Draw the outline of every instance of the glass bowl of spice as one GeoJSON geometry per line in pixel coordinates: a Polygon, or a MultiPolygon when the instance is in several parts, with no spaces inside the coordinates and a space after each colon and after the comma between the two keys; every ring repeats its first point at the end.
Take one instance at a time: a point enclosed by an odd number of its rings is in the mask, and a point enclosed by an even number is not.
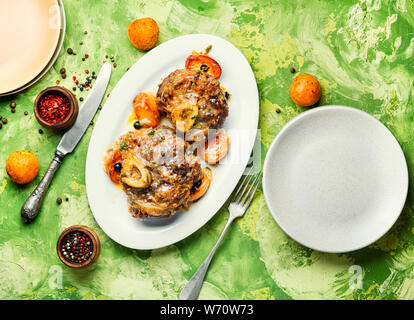
{"type": "Polygon", "coordinates": [[[67,88],[56,86],[54,87],[50,87],[42,91],[37,97],[34,104],[34,113],[36,118],[40,124],[47,129],[59,131],[67,129],[75,122],[79,109],[78,103],[76,98],[67,88]]]}
{"type": "Polygon", "coordinates": [[[67,266],[74,268],[84,268],[93,264],[99,257],[101,247],[99,238],[95,232],[87,226],[77,225],[68,228],[63,231],[57,241],[57,252],[60,259],[67,266]]]}

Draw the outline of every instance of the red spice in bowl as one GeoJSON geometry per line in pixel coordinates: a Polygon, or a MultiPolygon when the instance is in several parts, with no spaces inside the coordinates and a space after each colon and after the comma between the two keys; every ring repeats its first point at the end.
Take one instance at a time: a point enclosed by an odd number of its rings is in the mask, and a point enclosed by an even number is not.
{"type": "Polygon", "coordinates": [[[61,122],[66,119],[69,114],[71,108],[70,103],[68,98],[60,92],[56,91],[57,92],[52,92],[43,96],[40,100],[38,106],[38,110],[40,117],[44,120],[49,123],[55,124],[61,122]]]}
{"type": "Polygon", "coordinates": [[[62,130],[71,126],[76,119],[79,107],[76,98],[70,91],[65,88],[56,86],[57,87],[51,87],[44,90],[40,93],[36,99],[34,107],[34,112],[37,120],[44,128],[55,130],[62,130]]]}

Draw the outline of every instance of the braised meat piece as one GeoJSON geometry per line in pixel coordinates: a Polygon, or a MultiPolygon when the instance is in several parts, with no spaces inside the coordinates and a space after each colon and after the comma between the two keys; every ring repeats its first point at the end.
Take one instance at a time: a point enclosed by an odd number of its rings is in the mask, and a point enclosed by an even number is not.
{"type": "Polygon", "coordinates": [[[193,128],[202,130],[203,134],[207,135],[208,129],[217,129],[221,127],[228,114],[228,105],[220,87],[220,83],[212,76],[200,71],[180,69],[173,72],[163,80],[158,89],[156,100],[159,110],[164,112],[178,130],[182,132],[186,132],[193,128]]]}
{"type": "Polygon", "coordinates": [[[171,128],[163,126],[156,129],[146,128],[129,132],[119,138],[113,148],[109,150],[105,163],[106,171],[113,182],[119,181],[128,197],[129,208],[134,217],[163,216],[170,216],[182,209],[188,208],[191,197],[194,191],[194,186],[202,180],[203,174],[199,158],[192,154],[186,154],[188,143],[176,135],[171,128]]]}

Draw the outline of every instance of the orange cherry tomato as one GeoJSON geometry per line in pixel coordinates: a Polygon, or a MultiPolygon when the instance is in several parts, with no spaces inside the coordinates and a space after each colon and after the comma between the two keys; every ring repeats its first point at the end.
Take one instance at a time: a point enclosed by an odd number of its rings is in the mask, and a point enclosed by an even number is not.
{"type": "Polygon", "coordinates": [[[208,190],[211,183],[213,177],[211,169],[210,169],[206,167],[202,169],[203,175],[201,182],[201,184],[197,187],[195,191],[191,193],[190,197],[190,201],[195,201],[201,198],[207,191],[208,190]]]}
{"type": "Polygon", "coordinates": [[[195,54],[191,54],[186,60],[185,64],[185,68],[189,70],[195,70],[205,72],[211,75],[216,79],[220,78],[222,71],[220,66],[215,60],[210,57],[206,55],[195,54]]]}
{"type": "Polygon", "coordinates": [[[226,134],[224,130],[220,130],[216,136],[208,141],[206,141],[204,153],[204,160],[211,164],[215,164],[225,157],[228,151],[229,145],[229,138],[227,134],[226,134]]]}
{"type": "Polygon", "coordinates": [[[119,184],[120,182],[120,172],[117,172],[114,167],[115,164],[122,161],[122,155],[120,150],[116,149],[110,156],[106,163],[106,168],[108,175],[112,182],[116,183],[114,184],[119,184]]]}
{"type": "Polygon", "coordinates": [[[133,103],[133,108],[136,116],[141,125],[147,127],[155,127],[158,123],[160,119],[160,114],[156,104],[155,97],[152,95],[142,92],[134,98],[133,103]]]}

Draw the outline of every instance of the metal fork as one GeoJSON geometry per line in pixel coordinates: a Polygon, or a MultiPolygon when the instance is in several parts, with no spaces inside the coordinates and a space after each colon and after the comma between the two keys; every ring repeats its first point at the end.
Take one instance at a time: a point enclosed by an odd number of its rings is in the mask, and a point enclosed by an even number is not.
{"type": "Polygon", "coordinates": [[[243,216],[250,204],[261,180],[262,172],[260,172],[255,175],[250,175],[253,171],[254,166],[252,166],[235,193],[228,207],[228,210],[230,214],[227,222],[218,240],[207,257],[180,293],[179,300],[193,300],[197,299],[204,279],[210,263],[216,250],[220,244],[226,232],[233,221],[237,218],[243,216]]]}

